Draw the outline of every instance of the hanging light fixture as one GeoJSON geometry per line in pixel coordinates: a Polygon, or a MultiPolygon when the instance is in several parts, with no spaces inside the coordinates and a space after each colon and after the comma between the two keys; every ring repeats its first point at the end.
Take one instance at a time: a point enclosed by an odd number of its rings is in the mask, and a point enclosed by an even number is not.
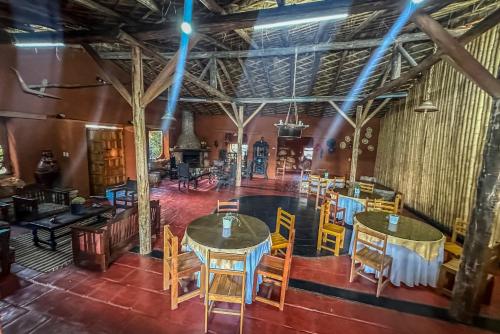
{"type": "Polygon", "coordinates": [[[294,69],[293,76],[292,101],[290,103],[286,118],[284,122],[281,119],[278,124],[274,124],[278,129],[278,137],[301,138],[302,130],[310,126],[305,124],[301,121],[299,121],[298,114],[297,104],[295,100],[296,73],[297,61],[297,47],[295,50],[294,69]],[[292,105],[294,109],[295,123],[290,122],[290,116],[292,105]]]}
{"type": "MultiPolygon", "coordinates": [[[[426,86],[426,90],[424,98],[424,100],[419,106],[414,109],[415,112],[421,112],[425,113],[430,112],[436,112],[439,110],[437,106],[432,102],[430,97],[432,84],[433,84],[433,78],[434,66],[430,67],[428,83],[427,81],[426,86]]],[[[436,48],[434,48],[434,52],[436,52],[436,48]]]]}

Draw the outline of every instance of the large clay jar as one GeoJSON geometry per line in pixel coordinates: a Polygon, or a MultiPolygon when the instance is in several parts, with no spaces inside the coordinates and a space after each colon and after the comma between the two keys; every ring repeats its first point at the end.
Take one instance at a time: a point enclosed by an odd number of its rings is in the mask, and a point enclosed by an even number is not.
{"type": "Polygon", "coordinates": [[[48,188],[52,187],[55,181],[59,175],[59,167],[56,160],[54,159],[53,154],[51,150],[43,150],[41,154],[41,158],[37,166],[35,173],[35,178],[37,183],[43,186],[48,188]]]}

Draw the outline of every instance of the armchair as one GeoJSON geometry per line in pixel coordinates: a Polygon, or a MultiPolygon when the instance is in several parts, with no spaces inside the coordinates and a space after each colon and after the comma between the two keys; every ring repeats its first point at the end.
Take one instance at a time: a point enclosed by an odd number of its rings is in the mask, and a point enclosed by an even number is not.
{"type": "Polygon", "coordinates": [[[33,187],[25,190],[20,194],[12,196],[15,216],[17,221],[22,220],[27,220],[27,221],[39,219],[64,212],[69,209],[70,199],[70,191],[66,190],[62,190],[46,189],[33,187]]]}
{"type": "Polygon", "coordinates": [[[111,197],[110,200],[113,206],[118,207],[126,207],[124,208],[133,207],[138,202],[137,195],[137,180],[131,180],[129,177],[126,182],[126,183],[106,189],[106,194],[111,197]]]}

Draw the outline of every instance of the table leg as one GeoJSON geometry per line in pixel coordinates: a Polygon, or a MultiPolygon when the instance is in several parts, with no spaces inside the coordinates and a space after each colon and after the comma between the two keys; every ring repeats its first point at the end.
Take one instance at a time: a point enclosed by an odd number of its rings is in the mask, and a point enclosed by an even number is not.
{"type": "Polygon", "coordinates": [[[33,238],[33,242],[35,246],[39,246],[39,240],[37,232],[38,232],[38,228],[34,227],[34,229],[32,231],[33,238]]]}
{"type": "Polygon", "coordinates": [[[55,251],[56,251],[56,249],[57,245],[54,231],[51,231],[50,234],[50,245],[52,250],[55,251]]]}

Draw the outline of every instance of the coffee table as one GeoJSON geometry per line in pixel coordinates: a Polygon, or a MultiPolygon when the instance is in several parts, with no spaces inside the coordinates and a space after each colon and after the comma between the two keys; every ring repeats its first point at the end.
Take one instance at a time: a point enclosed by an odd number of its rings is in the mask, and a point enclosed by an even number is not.
{"type": "Polygon", "coordinates": [[[56,231],[90,218],[97,217],[98,219],[90,225],[101,222],[105,218],[100,216],[105,213],[114,209],[114,207],[106,205],[106,206],[86,208],[83,214],[76,215],[71,213],[70,211],[56,215],[57,222],[51,222],[51,218],[55,216],[40,219],[30,222],[28,226],[32,228],[33,242],[35,246],[40,247],[40,243],[50,246],[54,252],[57,248],[57,244],[56,240],[64,236],[71,234],[71,229],[67,232],[56,235],[56,231]],[[38,235],[38,230],[46,230],[49,234],[49,240],[41,239],[38,235]]]}

